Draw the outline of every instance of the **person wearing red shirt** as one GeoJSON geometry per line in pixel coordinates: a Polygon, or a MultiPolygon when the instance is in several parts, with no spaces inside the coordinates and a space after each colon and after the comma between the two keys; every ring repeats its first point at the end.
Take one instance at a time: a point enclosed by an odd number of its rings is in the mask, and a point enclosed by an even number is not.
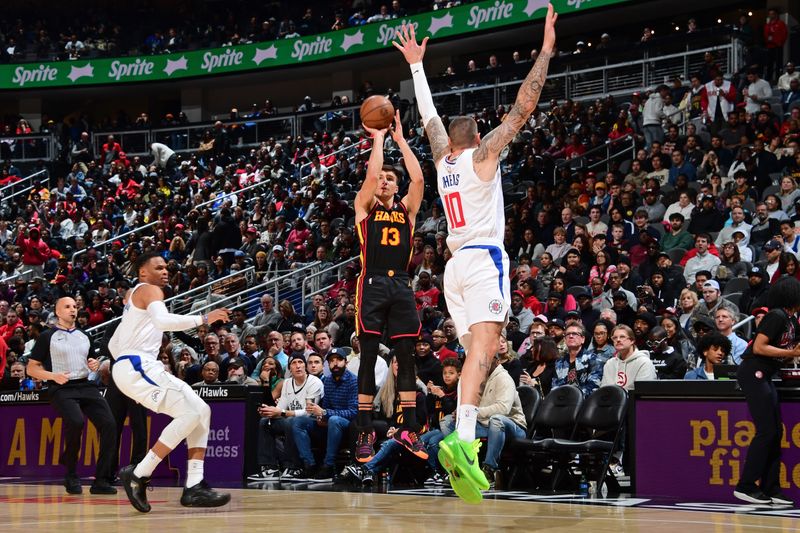
{"type": "Polygon", "coordinates": [[[788,36],[788,30],[786,25],[779,17],[778,9],[772,8],[768,10],[768,14],[763,31],[765,45],[768,53],[768,58],[766,68],[765,79],[772,83],[777,81],[777,76],[781,71],[783,63],[783,48],[788,36]]]}
{"type": "Polygon", "coordinates": [[[429,272],[425,271],[421,271],[418,280],[418,289],[415,293],[416,306],[418,311],[426,307],[438,307],[438,303],[441,292],[437,287],[432,284],[431,276],[429,272]]]}
{"type": "Polygon", "coordinates": [[[10,340],[13,335],[15,327],[25,327],[25,325],[13,309],[9,309],[6,316],[6,323],[2,326],[0,326],[0,337],[5,341],[10,340]]]}
{"type": "Polygon", "coordinates": [[[108,173],[112,162],[117,159],[122,151],[121,146],[115,139],[113,135],[108,135],[107,142],[102,145],[101,150],[100,164],[103,166],[103,172],[108,173]]]}
{"type": "Polygon", "coordinates": [[[20,230],[16,243],[22,253],[23,272],[31,271],[24,275],[24,279],[31,279],[34,277],[44,275],[43,267],[45,262],[51,257],[51,251],[49,247],[40,237],[40,231],[37,226],[33,225],[26,231],[20,230]]]}
{"type": "Polygon", "coordinates": [[[432,337],[432,343],[433,355],[443,363],[446,359],[452,358],[458,360],[459,358],[457,353],[446,346],[447,338],[442,329],[433,330],[432,337]]]}
{"type": "Polygon", "coordinates": [[[586,148],[580,141],[578,135],[573,133],[570,137],[571,143],[565,148],[565,155],[567,159],[579,157],[586,152],[586,148]]]}

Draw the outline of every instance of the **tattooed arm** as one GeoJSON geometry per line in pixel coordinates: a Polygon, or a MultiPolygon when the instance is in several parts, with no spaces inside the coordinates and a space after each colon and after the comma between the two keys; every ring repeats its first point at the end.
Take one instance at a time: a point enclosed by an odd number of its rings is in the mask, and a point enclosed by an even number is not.
{"type": "Polygon", "coordinates": [[[391,43],[403,54],[411,69],[417,101],[424,127],[431,147],[434,163],[438,163],[449,151],[448,135],[441,120],[436,111],[424,71],[422,63],[427,45],[428,37],[425,37],[418,45],[416,38],[414,26],[404,24],[396,35],[398,40],[391,43]]]}
{"type": "Polygon", "coordinates": [[[558,15],[554,13],[553,6],[549,5],[545,27],[544,42],[539,56],[520,88],[514,104],[502,123],[483,138],[478,148],[473,155],[473,161],[478,176],[485,181],[491,181],[494,177],[498,159],[501,152],[524,125],[537,105],[545,82],[548,67],[555,42],[555,23],[558,15]]]}

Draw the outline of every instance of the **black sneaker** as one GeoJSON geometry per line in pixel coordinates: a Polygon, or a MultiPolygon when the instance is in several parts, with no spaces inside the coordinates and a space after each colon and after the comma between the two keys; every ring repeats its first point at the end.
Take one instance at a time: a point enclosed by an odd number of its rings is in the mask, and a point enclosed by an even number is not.
{"type": "Polygon", "coordinates": [[[231,497],[230,493],[220,493],[214,490],[204,480],[190,488],[184,488],[180,501],[181,505],[187,507],[219,507],[225,505],[230,501],[231,497]]]}
{"type": "Polygon", "coordinates": [[[357,485],[362,483],[363,477],[363,470],[359,465],[355,464],[347,464],[344,468],[339,479],[344,482],[348,482],[357,485]]]}
{"type": "Polygon", "coordinates": [[[771,503],[777,505],[781,505],[794,506],[795,502],[790,498],[781,492],[779,492],[769,496],[771,503]]]}
{"type": "Polygon", "coordinates": [[[66,474],[64,481],[64,485],[67,493],[73,495],[82,494],[82,488],[80,478],[75,474],[66,474]]]}
{"type": "Polygon", "coordinates": [[[333,481],[333,467],[326,465],[321,466],[313,477],[313,481],[320,482],[328,482],[333,481]]]}
{"type": "Polygon", "coordinates": [[[146,490],[151,478],[140,478],[134,475],[135,465],[129,465],[120,470],[119,476],[128,498],[135,509],[143,513],[149,512],[152,508],[147,500],[146,490]]]}
{"type": "Polygon", "coordinates": [[[374,476],[372,471],[365,467],[362,467],[362,478],[361,480],[363,485],[369,487],[373,485],[374,480],[374,476]]]}
{"type": "Polygon", "coordinates": [[[736,498],[749,503],[758,504],[771,504],[772,500],[769,496],[765,495],[761,490],[757,489],[749,491],[740,490],[736,490],[732,493],[736,498]]]}
{"type": "Polygon", "coordinates": [[[486,478],[489,483],[489,490],[494,489],[496,484],[497,474],[498,471],[494,469],[487,465],[482,466],[482,470],[486,478]]]}
{"type": "Polygon", "coordinates": [[[117,494],[117,489],[115,488],[109,483],[105,481],[98,481],[96,480],[90,488],[90,493],[94,495],[113,495],[117,494]]]}

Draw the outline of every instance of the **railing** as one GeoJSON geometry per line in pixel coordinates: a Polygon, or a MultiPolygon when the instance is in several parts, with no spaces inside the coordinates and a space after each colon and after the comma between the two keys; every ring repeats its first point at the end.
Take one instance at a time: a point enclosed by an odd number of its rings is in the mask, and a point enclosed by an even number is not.
{"type": "Polygon", "coordinates": [[[25,188],[15,192],[7,196],[3,197],[3,201],[7,201],[20,195],[28,192],[32,190],[33,190],[34,186],[33,187],[32,185],[25,188]]]}
{"type": "MultiPolygon", "coordinates": [[[[110,237],[110,238],[77,251],[72,256],[72,262],[74,263],[75,259],[92,249],[96,249],[100,248],[104,250],[107,245],[128,236],[141,232],[158,224],[161,220],[156,220],[119,235],[110,237]]],[[[200,208],[220,202],[231,196],[235,196],[244,192],[269,184],[268,179],[248,186],[241,189],[220,195],[194,206],[194,210],[200,208]]]]}
{"type": "Polygon", "coordinates": [[[16,279],[31,273],[34,270],[26,270],[26,271],[18,273],[8,277],[4,278],[0,281],[6,282],[10,282],[15,280],[16,279]]]}
{"type": "Polygon", "coordinates": [[[555,164],[553,180],[555,185],[560,170],[567,166],[576,170],[580,168],[590,169],[594,169],[608,163],[613,160],[630,151],[631,155],[631,159],[635,158],[636,152],[636,145],[634,136],[629,134],[612,141],[607,141],[604,145],[593,148],[575,158],[567,160],[560,160],[555,164]],[[593,155],[605,151],[605,158],[587,164],[587,160],[593,155]],[[619,150],[612,154],[612,149],[620,146],[619,150]]]}
{"type": "MultiPolygon", "coordinates": [[[[222,121],[228,129],[228,136],[232,148],[242,149],[258,147],[266,138],[291,136],[296,137],[312,130],[335,131],[344,126],[346,131],[354,131],[360,128],[360,105],[347,107],[318,109],[302,113],[287,114],[275,117],[254,119],[242,117],[235,120],[222,121]]],[[[158,142],[168,145],[178,153],[189,153],[196,152],[205,132],[209,131],[213,132],[213,123],[205,123],[163,128],[97,132],[92,134],[92,142],[96,153],[100,155],[102,146],[112,134],[127,156],[149,156],[151,143],[158,142]]]]}
{"type": "Polygon", "coordinates": [[[21,179],[17,181],[8,184],[0,188],[0,197],[2,197],[7,191],[12,192],[13,189],[24,184],[26,182],[41,174],[46,173],[46,170],[40,170],[21,179]]]}
{"type": "Polygon", "coordinates": [[[334,284],[323,285],[324,277],[332,272],[337,272],[345,265],[352,262],[351,258],[318,271],[310,276],[303,279],[301,286],[301,314],[305,314],[305,304],[309,299],[318,294],[326,292],[334,284]]]}
{"type": "Polygon", "coordinates": [[[11,137],[0,138],[0,160],[4,160],[11,159],[17,162],[32,162],[42,160],[48,161],[55,159],[55,149],[56,143],[55,136],[51,134],[37,134],[33,135],[22,135],[11,137]]]}
{"type": "MultiPolygon", "coordinates": [[[[645,90],[655,85],[667,82],[673,76],[682,74],[687,81],[690,75],[701,68],[705,52],[715,52],[720,56],[718,63],[724,72],[734,72],[741,66],[744,44],[734,37],[728,44],[695,49],[687,48],[684,52],[658,56],[650,58],[648,49],[642,49],[642,57],[631,61],[616,63],[607,63],[602,66],[579,69],[567,65],[563,72],[549,73],[539,101],[544,105],[552,99],[562,100],[567,99],[590,100],[607,96],[628,95],[637,90],[645,90]]],[[[434,101],[439,113],[453,116],[479,112],[483,109],[512,104],[523,80],[502,81],[499,76],[484,84],[471,83],[467,80],[465,86],[433,93],[434,101]]]]}
{"type": "MultiPolygon", "coordinates": [[[[179,300],[191,297],[194,299],[200,298],[204,293],[206,299],[210,299],[214,286],[224,282],[236,276],[253,274],[254,266],[249,268],[233,273],[190,290],[163,300],[165,304],[172,313],[180,313],[184,308],[180,305],[179,300]]],[[[99,340],[107,327],[120,321],[122,317],[116,317],[99,325],[86,329],[87,334],[95,341],[99,340]]]]}

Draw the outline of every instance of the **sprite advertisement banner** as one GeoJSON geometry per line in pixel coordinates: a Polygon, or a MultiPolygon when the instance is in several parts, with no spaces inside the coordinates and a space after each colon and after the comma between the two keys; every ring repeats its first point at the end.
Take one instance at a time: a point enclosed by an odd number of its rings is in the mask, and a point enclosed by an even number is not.
{"type": "MultiPolygon", "coordinates": [[[[404,18],[394,19],[307,37],[212,49],[197,50],[170,54],[69,61],[0,65],[0,90],[12,90],[153,81],[166,81],[176,79],[261,70],[276,67],[304,64],[389,48],[403,23],[413,24],[419,40],[426,36],[439,39],[531,21],[544,20],[549,0],[488,0],[404,18]]],[[[631,0],[551,0],[559,16],[625,2],[631,0]]],[[[531,36],[530,48],[538,46],[531,36]]]]}

